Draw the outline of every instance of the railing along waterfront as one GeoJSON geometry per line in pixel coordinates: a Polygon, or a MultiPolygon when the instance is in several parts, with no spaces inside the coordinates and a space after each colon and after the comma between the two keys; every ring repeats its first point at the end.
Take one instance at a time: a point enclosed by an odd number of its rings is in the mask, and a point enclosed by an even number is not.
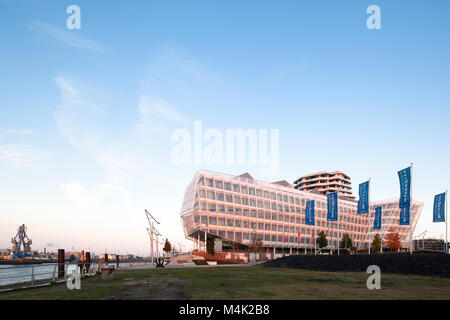
{"type": "Polygon", "coordinates": [[[21,265],[0,267],[0,292],[7,291],[18,288],[29,288],[49,285],[67,281],[68,277],[75,273],[80,274],[81,278],[88,276],[93,276],[100,272],[102,263],[91,262],[75,263],[66,262],[63,266],[63,274],[58,267],[58,263],[52,264],[26,265],[21,265]]]}

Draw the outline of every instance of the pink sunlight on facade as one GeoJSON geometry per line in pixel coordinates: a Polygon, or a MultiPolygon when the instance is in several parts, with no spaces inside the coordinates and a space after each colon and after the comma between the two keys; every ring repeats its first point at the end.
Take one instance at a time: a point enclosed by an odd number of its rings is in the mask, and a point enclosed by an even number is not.
{"type": "MultiPolygon", "coordinates": [[[[193,241],[193,249],[206,252],[205,239],[215,239],[215,252],[246,251],[252,235],[257,234],[263,242],[265,252],[277,253],[301,250],[312,250],[314,246],[313,236],[324,230],[328,240],[328,248],[336,249],[343,234],[348,233],[357,249],[366,249],[377,232],[383,240],[391,229],[398,233],[403,247],[408,248],[410,227],[406,225],[399,225],[399,215],[398,198],[387,200],[370,202],[370,214],[357,214],[357,202],[344,196],[338,198],[339,223],[327,221],[327,196],[317,192],[308,192],[299,190],[285,180],[271,183],[255,180],[247,173],[237,176],[200,170],[196,174],[186,190],[180,214],[184,233],[186,238],[193,241]],[[305,225],[305,205],[308,200],[315,200],[315,226],[305,225]],[[376,206],[382,206],[382,221],[381,230],[373,230],[376,206]]],[[[414,200],[411,209],[411,220],[413,233],[424,204],[414,200]]]]}

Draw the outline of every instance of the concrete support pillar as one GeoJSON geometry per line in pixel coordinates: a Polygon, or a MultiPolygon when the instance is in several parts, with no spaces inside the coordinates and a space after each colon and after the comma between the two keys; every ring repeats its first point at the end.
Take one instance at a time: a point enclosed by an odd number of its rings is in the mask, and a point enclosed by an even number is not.
{"type": "Polygon", "coordinates": [[[207,231],[205,231],[205,237],[204,248],[204,252],[207,252],[207,231]]]}
{"type": "Polygon", "coordinates": [[[200,253],[201,250],[200,245],[200,233],[198,233],[197,249],[200,253]]]}
{"type": "Polygon", "coordinates": [[[292,255],[292,247],[290,247],[290,255],[292,255]]]}

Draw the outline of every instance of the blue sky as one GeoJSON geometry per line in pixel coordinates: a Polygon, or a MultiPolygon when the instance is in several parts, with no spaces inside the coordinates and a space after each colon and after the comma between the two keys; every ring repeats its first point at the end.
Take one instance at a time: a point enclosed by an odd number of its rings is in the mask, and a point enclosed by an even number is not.
{"type": "Polygon", "coordinates": [[[161,220],[161,232],[170,239],[189,245],[183,236],[178,215],[185,187],[199,167],[234,174],[248,171],[261,180],[293,180],[304,174],[326,170],[342,170],[351,176],[355,190],[360,182],[372,177],[372,200],[398,198],[399,188],[396,172],[414,162],[413,198],[426,203],[415,234],[428,230],[428,235],[440,237],[445,225],[431,223],[432,197],[448,188],[450,150],[448,143],[450,136],[450,4],[446,1],[269,1],[118,1],[36,1],[0,0],[0,234],[0,247],[8,247],[10,238],[19,224],[26,223],[37,248],[57,246],[140,253],[148,252],[143,209],[147,208],[161,220]],[[192,128],[193,120],[202,120],[204,128],[280,129],[279,171],[270,176],[261,175],[257,165],[176,165],[169,161],[173,144],[169,134],[176,128],[192,128]],[[66,9],[71,3],[81,7],[81,30],[68,30],[66,9]],[[368,30],[366,8],[374,3],[381,8],[381,30],[368,30]]]}

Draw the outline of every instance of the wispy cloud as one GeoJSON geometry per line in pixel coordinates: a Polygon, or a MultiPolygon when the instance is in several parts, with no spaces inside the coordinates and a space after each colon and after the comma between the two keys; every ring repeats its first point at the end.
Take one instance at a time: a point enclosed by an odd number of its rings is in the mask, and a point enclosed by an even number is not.
{"type": "Polygon", "coordinates": [[[140,120],[135,126],[135,132],[140,133],[144,133],[150,131],[154,131],[164,133],[168,133],[168,128],[175,124],[184,124],[188,122],[188,119],[183,114],[178,111],[165,100],[157,97],[141,96],[139,104],[140,120]]]}
{"type": "Polygon", "coordinates": [[[79,93],[79,89],[74,85],[72,81],[59,75],[54,79],[60,90],[61,102],[54,113],[58,128],[63,136],[67,138],[71,144],[81,150],[92,150],[96,148],[96,138],[95,129],[98,123],[103,117],[103,107],[98,103],[86,98],[79,93]]]}
{"type": "Polygon", "coordinates": [[[4,162],[9,167],[17,169],[31,167],[32,163],[41,157],[43,153],[28,145],[18,144],[7,144],[5,145],[0,145],[0,162],[4,162]]]}
{"type": "Polygon", "coordinates": [[[130,175],[142,174],[142,166],[137,164],[138,157],[133,157],[133,153],[132,148],[126,142],[110,139],[102,129],[105,122],[105,113],[107,108],[97,101],[95,97],[91,97],[89,91],[86,87],[79,84],[76,85],[69,79],[60,76],[55,78],[55,82],[60,90],[61,101],[54,113],[57,126],[62,136],[68,139],[69,143],[88,156],[96,162],[100,167],[104,169],[110,183],[118,184],[130,175]]]}
{"type": "Polygon", "coordinates": [[[77,48],[85,50],[100,52],[105,52],[107,51],[106,47],[93,40],[83,38],[77,35],[76,31],[72,31],[61,29],[44,22],[37,21],[30,24],[30,28],[33,30],[39,30],[44,32],[60,42],[66,45],[77,48]]]}
{"type": "Polygon", "coordinates": [[[5,136],[26,135],[35,135],[36,133],[35,131],[28,129],[7,129],[0,132],[0,138],[7,137],[5,136]]]}

